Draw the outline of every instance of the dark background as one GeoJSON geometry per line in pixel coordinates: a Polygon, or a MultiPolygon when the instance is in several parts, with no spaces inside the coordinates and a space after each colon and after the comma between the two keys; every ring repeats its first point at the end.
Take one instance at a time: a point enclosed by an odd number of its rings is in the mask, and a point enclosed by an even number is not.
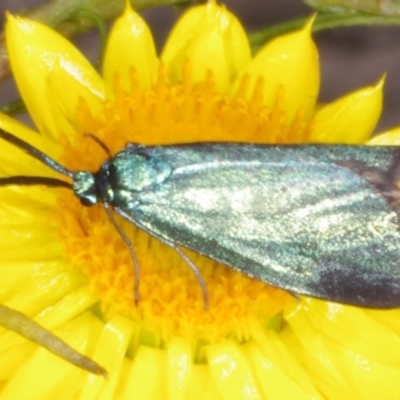
{"type": "MultiPolygon", "coordinates": [[[[387,73],[387,78],[384,90],[384,110],[377,131],[381,131],[400,124],[400,27],[354,27],[342,28],[318,33],[313,36],[319,49],[322,74],[320,102],[329,102],[346,93],[363,86],[376,83],[383,73],[387,73]]],[[[248,32],[254,31],[260,28],[298,17],[311,15],[313,11],[300,0],[220,0],[220,2],[239,17],[248,32]]],[[[158,49],[161,48],[167,34],[176,19],[180,14],[179,10],[165,7],[146,11],[142,14],[152,29],[155,36],[158,49]]],[[[76,43],[91,59],[95,59],[99,48],[99,41],[96,33],[89,33],[77,39],[76,43]]],[[[18,11],[25,7],[31,7],[44,2],[37,0],[0,0],[0,10],[18,11]]],[[[4,105],[9,101],[16,98],[17,94],[11,83],[8,82],[1,87],[0,105],[4,105]]],[[[3,16],[1,16],[0,24],[3,25],[3,16]]]]}

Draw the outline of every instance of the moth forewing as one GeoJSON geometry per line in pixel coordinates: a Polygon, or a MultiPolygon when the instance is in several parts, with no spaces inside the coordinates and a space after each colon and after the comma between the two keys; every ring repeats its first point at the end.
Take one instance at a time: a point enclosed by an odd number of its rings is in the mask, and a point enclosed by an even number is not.
{"type": "MultiPolygon", "coordinates": [[[[344,303],[377,308],[398,307],[400,299],[400,273],[399,262],[400,236],[398,215],[375,182],[371,183],[362,173],[372,168],[379,170],[384,181],[398,156],[398,148],[371,148],[356,146],[262,146],[231,144],[210,144],[162,147],[151,149],[153,156],[171,164],[173,173],[160,185],[137,194],[137,206],[128,211],[140,227],[149,233],[189,248],[251,276],[292,292],[344,303]]],[[[382,187],[391,183],[381,181],[382,187]]]]}

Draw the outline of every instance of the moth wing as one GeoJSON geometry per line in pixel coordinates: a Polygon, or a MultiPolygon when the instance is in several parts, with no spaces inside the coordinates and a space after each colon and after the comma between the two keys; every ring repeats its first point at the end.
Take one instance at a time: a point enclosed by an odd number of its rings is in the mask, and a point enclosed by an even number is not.
{"type": "Polygon", "coordinates": [[[140,226],[149,233],[184,246],[258,279],[293,292],[344,303],[380,308],[393,307],[400,305],[400,277],[399,258],[400,238],[398,217],[382,196],[363,178],[347,168],[313,158],[286,158],[283,153],[280,162],[256,161],[227,161],[211,160],[177,168],[167,180],[152,190],[140,194],[137,207],[131,213],[140,226]]]}

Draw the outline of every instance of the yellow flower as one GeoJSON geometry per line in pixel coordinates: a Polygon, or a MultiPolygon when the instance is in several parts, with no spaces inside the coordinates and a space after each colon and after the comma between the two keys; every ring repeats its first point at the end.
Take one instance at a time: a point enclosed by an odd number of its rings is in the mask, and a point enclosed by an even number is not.
{"type": "MultiPolygon", "coordinates": [[[[89,374],[11,332],[3,330],[0,345],[1,398],[189,399],[344,399],[397,398],[400,375],[400,311],[372,311],[310,299],[296,299],[284,291],[253,280],[195,254],[189,253],[206,280],[211,308],[205,312],[201,291],[194,275],[174,251],[119,218],[118,222],[132,239],[141,269],[140,303],[136,308],[133,298],[134,276],[128,251],[101,206],[84,208],[69,190],[40,187],[13,186],[1,189],[0,264],[2,281],[0,302],[29,316],[105,367],[110,379],[89,374]]],[[[102,78],[70,43],[40,23],[10,16],[5,30],[12,69],[22,97],[40,134],[4,115],[0,115],[0,128],[23,139],[72,170],[97,170],[108,155],[84,133],[92,133],[108,145],[113,154],[129,141],[150,144],[202,141],[250,141],[264,143],[338,142],[361,143],[369,137],[381,113],[382,83],[350,94],[333,103],[315,108],[319,87],[318,53],[310,36],[311,23],[299,31],[272,41],[252,59],[245,33],[236,18],[224,8],[212,3],[192,8],[175,27],[159,59],[148,26],[128,7],[113,27],[105,55],[102,78]]],[[[59,177],[56,173],[4,141],[0,142],[1,176],[23,175],[59,177]]]]}

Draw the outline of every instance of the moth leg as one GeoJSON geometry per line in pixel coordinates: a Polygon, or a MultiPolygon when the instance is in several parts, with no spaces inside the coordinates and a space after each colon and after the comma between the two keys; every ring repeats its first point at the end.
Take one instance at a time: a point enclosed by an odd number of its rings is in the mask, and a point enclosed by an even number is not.
{"type": "Polygon", "coordinates": [[[134,268],[134,274],[135,278],[134,285],[134,298],[135,304],[137,307],[140,297],[139,293],[140,275],[140,270],[138,261],[131,241],[116,221],[113,215],[109,205],[107,202],[103,202],[103,205],[110,220],[120,236],[128,247],[133,264],[134,268]]]}
{"type": "Polygon", "coordinates": [[[206,284],[202,276],[200,271],[193,261],[178,247],[175,243],[166,241],[160,238],[157,238],[161,241],[169,246],[175,250],[186,263],[194,273],[202,291],[204,303],[204,308],[207,312],[209,308],[209,302],[208,293],[207,289],[206,284]]]}
{"type": "Polygon", "coordinates": [[[204,302],[204,309],[207,311],[209,308],[209,299],[206,282],[202,276],[200,271],[193,261],[189,258],[177,244],[171,241],[167,240],[153,232],[150,232],[129,214],[122,210],[121,208],[115,207],[114,209],[118,214],[132,223],[136,226],[175,250],[194,273],[202,291],[203,298],[204,302]]]}

